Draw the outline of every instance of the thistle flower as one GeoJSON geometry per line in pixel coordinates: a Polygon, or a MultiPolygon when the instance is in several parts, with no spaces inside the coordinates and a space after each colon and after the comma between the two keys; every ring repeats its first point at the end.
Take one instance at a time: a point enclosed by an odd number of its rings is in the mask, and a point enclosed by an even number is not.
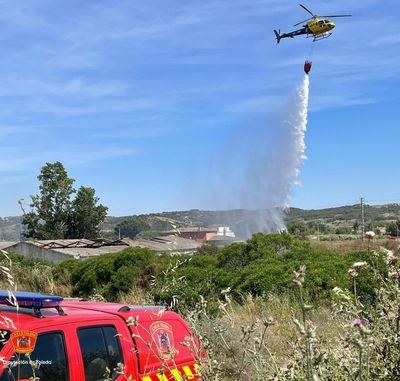
{"type": "Polygon", "coordinates": [[[352,325],[355,326],[359,327],[361,326],[365,326],[367,324],[367,320],[362,318],[354,318],[352,321],[352,325]]]}
{"type": "Polygon", "coordinates": [[[119,362],[116,367],[115,370],[117,374],[122,375],[124,374],[125,367],[124,364],[119,362]]]}
{"type": "Polygon", "coordinates": [[[349,277],[350,276],[354,278],[358,276],[358,273],[355,269],[351,268],[348,270],[349,277]]]}
{"type": "Polygon", "coordinates": [[[303,285],[302,284],[302,283],[298,278],[294,278],[292,281],[293,284],[299,286],[303,285]]]}
{"type": "Polygon", "coordinates": [[[270,317],[271,318],[263,319],[262,321],[265,327],[268,327],[275,324],[274,319],[270,317]]]}
{"type": "Polygon", "coordinates": [[[388,258],[388,261],[390,265],[395,265],[399,263],[400,261],[400,257],[398,256],[396,256],[392,255],[392,256],[388,258]]]}
{"type": "Polygon", "coordinates": [[[400,276],[399,272],[397,271],[392,271],[394,272],[389,272],[388,276],[390,280],[391,279],[398,279],[400,276]]]}
{"type": "Polygon", "coordinates": [[[363,269],[368,267],[369,266],[367,262],[363,261],[361,262],[355,262],[352,266],[351,268],[355,270],[363,269]]]}
{"type": "Polygon", "coordinates": [[[228,288],[221,290],[221,294],[223,295],[228,294],[231,292],[231,288],[230,287],[226,287],[228,288]]]}
{"type": "Polygon", "coordinates": [[[126,322],[128,326],[132,326],[132,325],[136,327],[139,325],[139,316],[137,315],[134,319],[132,316],[128,317],[128,320],[127,318],[126,322]]]}
{"type": "Polygon", "coordinates": [[[307,266],[304,265],[300,266],[299,273],[299,275],[304,277],[305,275],[306,267],[307,266]]]}
{"type": "Polygon", "coordinates": [[[302,284],[304,280],[306,267],[303,264],[301,267],[300,265],[299,271],[294,271],[295,278],[292,281],[293,284],[299,286],[299,287],[303,285],[302,284]]]}
{"type": "Polygon", "coordinates": [[[375,235],[376,234],[372,231],[368,231],[365,233],[365,237],[368,239],[373,239],[375,235]]]}

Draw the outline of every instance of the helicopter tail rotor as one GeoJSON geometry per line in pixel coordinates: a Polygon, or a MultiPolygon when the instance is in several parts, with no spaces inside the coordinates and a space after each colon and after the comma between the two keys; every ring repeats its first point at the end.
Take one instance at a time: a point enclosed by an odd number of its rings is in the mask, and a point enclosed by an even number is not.
{"type": "Polygon", "coordinates": [[[276,37],[277,44],[279,44],[281,39],[282,38],[280,34],[280,29],[279,31],[275,30],[274,29],[274,33],[276,37]]]}

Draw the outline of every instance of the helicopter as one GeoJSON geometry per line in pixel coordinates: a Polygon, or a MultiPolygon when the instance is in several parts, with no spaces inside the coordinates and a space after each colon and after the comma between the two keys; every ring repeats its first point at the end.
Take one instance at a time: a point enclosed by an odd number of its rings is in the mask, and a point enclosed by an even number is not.
{"type": "Polygon", "coordinates": [[[305,23],[302,28],[288,33],[280,34],[280,31],[274,30],[274,31],[278,45],[282,38],[293,38],[299,35],[305,35],[308,37],[312,37],[314,42],[330,37],[332,33],[331,30],[335,29],[335,23],[327,18],[350,17],[353,15],[341,15],[319,16],[311,12],[308,8],[301,4],[299,4],[302,8],[312,16],[311,18],[304,20],[294,25],[295,26],[305,23]]]}

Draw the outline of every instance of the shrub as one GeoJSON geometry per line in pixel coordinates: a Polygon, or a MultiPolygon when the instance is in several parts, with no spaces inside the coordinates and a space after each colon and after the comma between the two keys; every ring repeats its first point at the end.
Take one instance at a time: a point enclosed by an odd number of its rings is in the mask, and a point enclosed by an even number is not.
{"type": "Polygon", "coordinates": [[[153,272],[148,270],[153,266],[156,256],[151,250],[140,248],[129,248],[117,253],[111,253],[89,259],[84,261],[67,261],[60,264],[59,269],[61,273],[65,271],[70,274],[74,295],[85,297],[98,293],[110,300],[116,301],[119,292],[126,293],[140,281],[140,285],[144,285],[142,275],[145,274],[149,278],[153,272]]]}
{"type": "MultiPolygon", "coordinates": [[[[257,234],[245,243],[236,243],[221,250],[215,255],[198,255],[179,261],[179,265],[173,266],[175,271],[168,271],[160,276],[159,282],[163,283],[172,280],[168,291],[161,292],[159,287],[153,290],[156,300],[170,304],[173,298],[179,298],[179,302],[182,308],[186,303],[186,308],[190,308],[203,297],[212,305],[221,297],[221,291],[229,287],[235,300],[239,301],[248,294],[254,297],[263,296],[273,293],[286,293],[291,290],[289,285],[293,272],[303,264],[308,267],[308,275],[304,285],[304,291],[314,302],[329,302],[332,289],[337,286],[344,289],[353,290],[353,283],[347,271],[354,262],[361,261],[378,264],[376,272],[385,273],[385,263],[378,257],[373,257],[364,251],[350,252],[345,255],[319,248],[312,247],[309,242],[297,240],[286,234],[257,234]]],[[[369,268],[359,273],[358,284],[358,296],[363,303],[373,304],[375,299],[375,292],[376,282],[373,271],[369,268]]]]}

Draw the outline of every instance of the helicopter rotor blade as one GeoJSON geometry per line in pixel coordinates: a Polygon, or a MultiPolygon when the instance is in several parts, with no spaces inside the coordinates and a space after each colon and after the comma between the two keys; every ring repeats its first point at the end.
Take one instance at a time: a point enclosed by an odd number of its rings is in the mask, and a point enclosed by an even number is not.
{"type": "Polygon", "coordinates": [[[337,15],[319,16],[317,17],[331,18],[346,17],[352,17],[352,15],[348,14],[346,15],[337,15]]]}
{"type": "Polygon", "coordinates": [[[300,6],[301,7],[313,17],[315,17],[315,16],[308,8],[301,4],[299,4],[300,6]]]}
{"type": "Polygon", "coordinates": [[[297,26],[306,22],[313,19],[314,18],[310,18],[305,20],[304,20],[298,23],[294,24],[294,26],[297,26]]]}

